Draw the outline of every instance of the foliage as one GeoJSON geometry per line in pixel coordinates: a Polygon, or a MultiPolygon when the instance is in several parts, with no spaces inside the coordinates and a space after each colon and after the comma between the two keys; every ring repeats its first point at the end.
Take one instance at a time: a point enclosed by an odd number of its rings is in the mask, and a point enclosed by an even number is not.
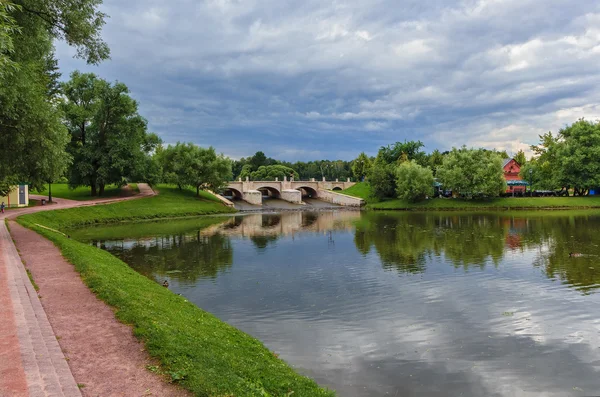
{"type": "Polygon", "coordinates": [[[438,170],[437,175],[444,188],[462,196],[470,197],[477,196],[482,196],[495,197],[506,190],[506,184],[503,173],[502,164],[502,159],[497,153],[480,149],[468,149],[464,146],[459,149],[454,148],[444,159],[443,164],[438,170]]]}
{"type": "Polygon", "coordinates": [[[11,73],[1,73],[0,79],[0,132],[3,138],[0,142],[0,193],[6,193],[10,185],[19,182],[27,182],[35,188],[39,187],[49,180],[61,174],[69,159],[62,154],[68,138],[55,105],[56,97],[49,96],[48,87],[55,75],[50,73],[48,59],[51,55],[52,44],[46,32],[39,27],[34,26],[27,14],[14,11],[14,20],[22,31],[11,39],[15,50],[10,56],[11,61],[17,66],[11,73]]]}
{"type": "Polygon", "coordinates": [[[589,189],[600,186],[600,122],[592,122],[582,119],[558,132],[561,140],[559,144],[557,154],[561,185],[574,187],[574,195],[586,195],[589,189]]]}
{"type": "Polygon", "coordinates": [[[70,183],[73,187],[80,186],[91,186],[92,195],[103,195],[105,185],[110,184],[124,185],[131,177],[148,174],[145,169],[152,166],[147,158],[161,140],[155,135],[147,133],[147,121],[137,113],[138,103],[130,97],[128,88],[122,83],[111,84],[91,73],[83,74],[74,71],[71,76],[71,80],[63,84],[65,99],[61,106],[65,114],[66,125],[71,135],[71,142],[68,149],[75,161],[70,170],[70,183]]]}
{"type": "Polygon", "coordinates": [[[428,156],[427,163],[427,164],[432,171],[434,176],[437,175],[437,170],[443,163],[444,155],[437,149],[436,149],[432,151],[432,153],[428,156]]]}
{"type": "Polygon", "coordinates": [[[405,141],[403,142],[397,142],[392,145],[381,147],[378,153],[378,158],[387,164],[397,164],[404,161],[414,160],[423,165],[426,161],[426,154],[421,150],[425,145],[420,141],[405,141]]]}
{"type": "Polygon", "coordinates": [[[69,161],[69,156],[64,155],[64,149],[68,141],[68,134],[61,122],[62,115],[56,104],[59,100],[56,66],[56,61],[53,56],[53,40],[65,39],[67,43],[76,47],[79,55],[95,64],[108,57],[108,49],[99,36],[105,15],[97,11],[100,0],[61,1],[47,0],[17,0],[11,1],[0,0],[0,104],[0,132],[3,138],[0,142],[0,193],[6,193],[7,187],[16,182],[29,182],[34,189],[60,177],[69,161]]]}
{"type": "Polygon", "coordinates": [[[353,175],[358,182],[363,181],[369,172],[372,166],[371,161],[367,155],[362,151],[359,156],[352,162],[352,169],[353,175]]]}
{"type": "Polygon", "coordinates": [[[103,0],[19,0],[18,3],[24,12],[35,18],[34,23],[43,27],[51,39],[62,40],[77,50],[76,56],[85,60],[91,64],[97,64],[109,58],[110,51],[107,45],[101,38],[101,30],[105,22],[106,15],[98,10],[103,0]]]}
{"type": "Polygon", "coordinates": [[[531,168],[534,181],[536,187],[550,189],[562,188],[562,192],[566,194],[571,187],[576,195],[587,195],[590,188],[600,187],[600,122],[592,122],[582,119],[560,130],[556,137],[550,132],[540,136],[540,145],[532,146],[535,156],[530,167],[523,169],[521,174],[525,179],[531,168]]]}
{"type": "Polygon", "coordinates": [[[532,180],[534,189],[553,190],[561,186],[560,174],[558,168],[559,159],[558,157],[559,137],[555,136],[550,132],[539,136],[540,140],[540,144],[531,146],[534,156],[531,161],[521,168],[520,177],[525,180],[532,180]]]}
{"type": "Polygon", "coordinates": [[[257,152],[254,156],[247,158],[243,158],[233,162],[233,175],[237,178],[242,178],[251,177],[252,172],[257,171],[260,166],[281,165],[295,170],[298,174],[297,179],[304,180],[310,180],[311,178],[320,179],[324,176],[327,180],[340,179],[345,179],[353,176],[352,167],[352,163],[347,161],[339,160],[332,161],[328,160],[321,160],[304,162],[300,161],[294,163],[283,161],[279,161],[266,156],[263,152],[257,152]]]}
{"type": "Polygon", "coordinates": [[[368,176],[369,184],[371,188],[373,197],[377,199],[383,199],[387,197],[394,197],[396,192],[396,188],[395,165],[385,163],[378,158],[373,165],[368,176]]]}
{"type": "Polygon", "coordinates": [[[18,64],[11,59],[10,55],[14,52],[13,35],[20,34],[21,30],[15,20],[10,14],[20,9],[20,7],[12,3],[5,0],[0,0],[0,76],[10,72],[18,67],[18,64]]]}
{"type": "Polygon", "coordinates": [[[186,186],[191,186],[195,188],[198,196],[201,189],[210,189],[216,191],[221,190],[227,181],[231,179],[231,161],[222,155],[217,155],[215,148],[202,148],[190,143],[178,143],[161,150],[158,155],[158,161],[162,167],[163,173],[163,178],[165,182],[175,184],[181,189],[186,186]]]}
{"type": "Polygon", "coordinates": [[[527,161],[525,154],[523,150],[519,150],[515,156],[514,155],[514,160],[522,167],[526,165],[527,161]]]}
{"type": "Polygon", "coordinates": [[[257,181],[274,181],[277,177],[281,182],[285,177],[289,178],[293,176],[297,180],[300,178],[297,172],[290,168],[282,165],[270,165],[268,166],[263,166],[259,167],[257,171],[255,171],[250,174],[250,179],[257,181]]]}
{"type": "Polygon", "coordinates": [[[407,200],[411,202],[417,202],[431,196],[433,192],[433,183],[434,181],[432,171],[428,168],[420,166],[414,161],[409,161],[399,165],[396,170],[396,189],[398,198],[407,200]]]}

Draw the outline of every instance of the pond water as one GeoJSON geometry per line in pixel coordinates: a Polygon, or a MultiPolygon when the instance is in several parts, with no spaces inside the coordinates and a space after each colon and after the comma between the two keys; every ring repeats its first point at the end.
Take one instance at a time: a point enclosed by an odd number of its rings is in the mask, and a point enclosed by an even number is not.
{"type": "Polygon", "coordinates": [[[600,215],[588,212],[498,213],[486,214],[452,213],[395,213],[336,211],[319,213],[297,212],[238,216],[92,228],[71,232],[72,236],[113,253],[141,273],[159,282],[169,280],[170,288],[225,321],[260,339],[300,372],[337,391],[339,396],[600,396],[600,215]]]}

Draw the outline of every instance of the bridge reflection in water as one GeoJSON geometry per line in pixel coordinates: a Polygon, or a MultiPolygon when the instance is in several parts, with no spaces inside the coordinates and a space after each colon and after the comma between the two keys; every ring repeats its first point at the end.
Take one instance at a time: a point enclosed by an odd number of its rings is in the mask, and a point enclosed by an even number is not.
{"type": "Polygon", "coordinates": [[[354,230],[353,221],[360,219],[361,215],[360,211],[311,212],[295,211],[275,214],[251,214],[234,217],[226,222],[211,226],[200,231],[200,235],[212,235],[216,234],[237,235],[244,237],[264,236],[271,235],[290,235],[300,231],[305,232],[320,232],[324,233],[335,230],[354,230]]]}

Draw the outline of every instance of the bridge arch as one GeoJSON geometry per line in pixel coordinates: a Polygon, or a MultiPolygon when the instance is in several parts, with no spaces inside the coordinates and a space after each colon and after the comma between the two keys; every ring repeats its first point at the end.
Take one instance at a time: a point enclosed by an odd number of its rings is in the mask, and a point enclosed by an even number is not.
{"type": "Polygon", "coordinates": [[[235,188],[229,187],[228,187],[223,191],[222,195],[227,198],[231,197],[233,199],[243,199],[243,193],[239,190],[235,188]]]}
{"type": "Polygon", "coordinates": [[[255,188],[263,194],[263,196],[268,196],[274,198],[280,198],[281,196],[281,192],[277,188],[270,186],[259,186],[255,188]]]}
{"type": "Polygon", "coordinates": [[[336,186],[331,190],[336,191],[341,191],[344,189],[340,188],[342,187],[336,186]]]}
{"type": "Polygon", "coordinates": [[[303,199],[304,197],[317,198],[318,194],[317,190],[311,187],[307,186],[296,186],[295,189],[300,191],[302,194],[303,199]]]}

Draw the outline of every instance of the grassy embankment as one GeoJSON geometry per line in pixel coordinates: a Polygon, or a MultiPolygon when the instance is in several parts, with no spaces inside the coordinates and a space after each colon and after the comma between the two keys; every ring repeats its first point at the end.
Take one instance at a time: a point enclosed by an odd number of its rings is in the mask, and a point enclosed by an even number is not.
{"type": "Polygon", "coordinates": [[[71,239],[62,234],[36,226],[41,225],[63,231],[76,226],[136,219],[149,219],[190,215],[213,214],[233,211],[206,195],[199,201],[191,191],[181,191],[160,185],[158,196],[113,204],[36,213],[20,217],[17,221],[53,241],[61,250],[65,258],[72,263],[90,289],[101,299],[116,309],[115,313],[119,320],[133,327],[134,334],[144,342],[150,355],[160,360],[162,373],[199,396],[334,396],[333,392],[322,389],[313,381],[300,375],[254,338],[221,321],[214,316],[136,272],[123,262],[107,252],[71,239]]]}
{"type": "MultiPolygon", "coordinates": [[[[122,188],[114,185],[106,186],[103,196],[91,196],[91,189],[88,187],[78,187],[74,189],[69,188],[68,184],[52,184],[51,188],[53,198],[61,198],[79,201],[91,200],[101,198],[112,198],[126,195],[122,188]]],[[[140,193],[136,183],[129,184],[132,193],[140,193]]],[[[32,192],[31,194],[48,195],[48,187],[44,190],[32,192]]]]}
{"type": "Polygon", "coordinates": [[[378,202],[371,197],[371,191],[368,183],[359,183],[354,186],[341,192],[362,198],[367,201],[367,209],[378,210],[460,210],[483,209],[500,209],[504,210],[517,209],[559,209],[563,208],[567,209],[572,208],[600,208],[600,197],[506,197],[486,199],[442,199],[436,198],[414,203],[399,199],[391,199],[378,202]]]}

